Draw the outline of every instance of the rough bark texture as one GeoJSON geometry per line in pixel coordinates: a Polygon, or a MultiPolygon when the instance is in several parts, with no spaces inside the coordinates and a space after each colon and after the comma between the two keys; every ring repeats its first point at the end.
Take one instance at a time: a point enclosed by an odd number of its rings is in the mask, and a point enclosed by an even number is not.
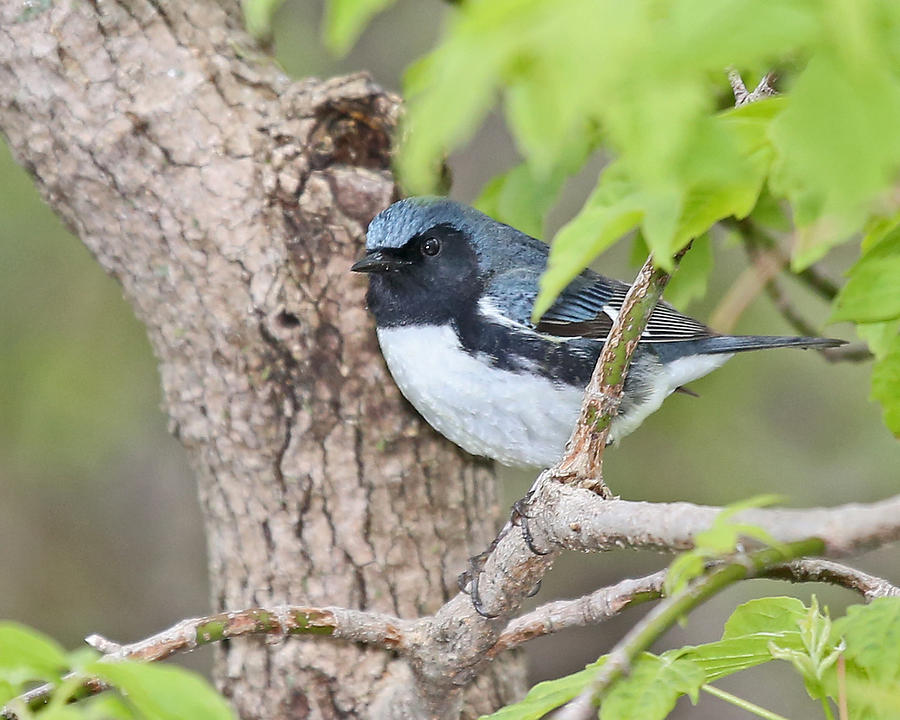
{"type": "MultiPolygon", "coordinates": [[[[235,2],[142,0],[0,2],[0,126],[18,160],[30,170],[42,194],[120,284],[146,326],[159,363],[166,411],[196,470],[208,537],[214,610],[286,603],[369,608],[411,618],[433,612],[455,593],[455,578],[469,555],[483,548],[497,526],[496,482],[489,467],[461,454],[420,422],[400,398],[383,365],[364,306],[365,282],[347,272],[368,221],[396,192],[388,168],[389,138],[398,104],[365,77],[293,83],[251,48],[235,2]]],[[[274,645],[255,639],[223,645],[216,663],[216,678],[243,718],[367,717],[377,697],[391,697],[390,684],[409,672],[385,652],[314,640],[293,639],[274,645]]],[[[466,715],[489,710],[523,691],[522,661],[504,658],[469,692],[466,715]]]]}

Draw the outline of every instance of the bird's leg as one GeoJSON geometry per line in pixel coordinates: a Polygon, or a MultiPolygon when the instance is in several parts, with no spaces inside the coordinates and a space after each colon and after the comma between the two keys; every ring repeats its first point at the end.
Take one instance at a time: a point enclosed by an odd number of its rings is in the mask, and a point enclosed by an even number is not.
{"type": "MultiPolygon", "coordinates": [[[[529,508],[535,489],[533,488],[528,491],[524,497],[516,500],[512,507],[509,523],[513,525],[517,525],[521,528],[523,540],[533,554],[540,556],[548,555],[552,550],[537,547],[529,526],[529,508]]],[[[535,594],[539,586],[532,594],[535,594]]]]}
{"type": "MultiPolygon", "coordinates": [[[[479,581],[487,559],[499,543],[510,531],[514,527],[519,527],[521,531],[523,540],[531,552],[538,556],[548,555],[552,550],[538,547],[529,527],[530,511],[530,506],[535,490],[533,486],[525,496],[514,502],[511,508],[509,520],[507,522],[486,550],[470,558],[468,569],[458,576],[458,584],[460,591],[470,595],[475,610],[482,616],[489,619],[497,616],[487,612],[479,592],[479,581]]],[[[538,581],[530,592],[528,596],[534,596],[540,589],[542,582],[538,581]]]]}
{"type": "Polygon", "coordinates": [[[470,558],[468,562],[469,568],[458,576],[458,586],[461,592],[468,594],[472,600],[473,606],[477,613],[487,619],[492,619],[498,616],[488,612],[483,604],[479,589],[479,580],[484,568],[487,559],[512,526],[512,522],[507,522],[486,550],[470,558]]]}

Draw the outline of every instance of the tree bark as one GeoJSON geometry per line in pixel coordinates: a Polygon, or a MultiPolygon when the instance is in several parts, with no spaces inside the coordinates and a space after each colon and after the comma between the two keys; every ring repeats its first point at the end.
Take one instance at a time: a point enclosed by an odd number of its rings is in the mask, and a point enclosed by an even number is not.
{"type": "MultiPolygon", "coordinates": [[[[18,160],[31,172],[41,193],[122,287],[146,327],[160,367],[164,404],[172,431],[186,447],[196,473],[207,532],[214,610],[287,603],[370,609],[411,617],[433,612],[456,592],[456,576],[469,556],[484,548],[498,524],[497,486],[491,467],[454,449],[423,424],[400,397],[381,360],[364,304],[365,282],[348,272],[368,221],[397,193],[389,169],[390,138],[399,102],[364,76],[294,83],[255,50],[242,29],[239,5],[228,0],[58,0],[0,3],[0,126],[18,160]]],[[[224,643],[217,655],[215,679],[243,718],[369,717],[409,670],[384,652],[301,638],[276,644],[244,639],[224,643]]],[[[467,695],[465,716],[488,711],[522,693],[524,680],[521,658],[500,659],[467,695]]]]}

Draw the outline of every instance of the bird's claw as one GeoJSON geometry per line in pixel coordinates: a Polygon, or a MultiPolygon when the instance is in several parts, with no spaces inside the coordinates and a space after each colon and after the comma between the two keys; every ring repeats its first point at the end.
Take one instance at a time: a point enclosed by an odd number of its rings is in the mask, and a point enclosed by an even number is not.
{"type": "Polygon", "coordinates": [[[524,497],[515,501],[511,510],[510,523],[514,525],[518,525],[521,529],[523,540],[531,552],[538,556],[544,556],[549,554],[552,550],[539,548],[536,544],[529,525],[529,521],[532,516],[529,513],[530,504],[534,491],[530,490],[524,497]]]}
{"type": "Polygon", "coordinates": [[[486,619],[493,619],[498,616],[487,611],[481,597],[479,589],[479,581],[488,557],[498,542],[499,537],[493,541],[488,549],[470,558],[468,569],[458,576],[458,583],[460,591],[469,595],[472,601],[473,607],[478,614],[486,619]]]}
{"type": "MultiPolygon", "coordinates": [[[[488,558],[500,541],[512,527],[518,526],[521,530],[523,540],[531,552],[538,556],[544,556],[550,553],[551,549],[542,549],[537,546],[529,527],[529,508],[533,493],[533,489],[512,505],[509,521],[485,551],[470,558],[468,569],[458,576],[458,584],[460,591],[469,595],[472,601],[474,609],[478,614],[487,619],[492,619],[499,616],[486,610],[479,591],[479,582],[488,558]]],[[[539,590],[541,585],[540,580],[531,591],[528,596],[534,596],[539,590]]]]}

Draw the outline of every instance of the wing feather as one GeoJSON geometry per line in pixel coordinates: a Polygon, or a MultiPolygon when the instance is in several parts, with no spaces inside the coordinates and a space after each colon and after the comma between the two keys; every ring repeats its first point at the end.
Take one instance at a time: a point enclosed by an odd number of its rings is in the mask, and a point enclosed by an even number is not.
{"type": "MultiPolygon", "coordinates": [[[[585,272],[567,287],[537,325],[536,331],[561,337],[585,337],[597,339],[605,339],[622,306],[629,286],[619,281],[606,278],[591,272],[585,272]]],[[[660,302],[652,314],[642,337],[644,341],[658,343],[691,341],[710,337],[717,334],[704,324],[680,312],[668,303],[660,302]]]]}

